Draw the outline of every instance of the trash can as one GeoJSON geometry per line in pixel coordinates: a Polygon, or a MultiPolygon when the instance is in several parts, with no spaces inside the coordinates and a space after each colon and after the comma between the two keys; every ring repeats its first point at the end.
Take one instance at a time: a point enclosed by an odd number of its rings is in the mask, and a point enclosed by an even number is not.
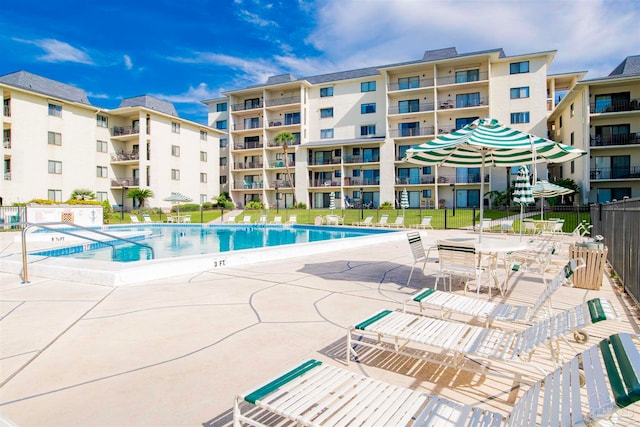
{"type": "Polygon", "coordinates": [[[578,242],[569,246],[569,252],[570,258],[575,258],[580,257],[584,259],[585,263],[585,267],[576,271],[572,278],[572,282],[576,288],[598,290],[601,288],[608,249],[604,244],[597,242],[578,242]]]}

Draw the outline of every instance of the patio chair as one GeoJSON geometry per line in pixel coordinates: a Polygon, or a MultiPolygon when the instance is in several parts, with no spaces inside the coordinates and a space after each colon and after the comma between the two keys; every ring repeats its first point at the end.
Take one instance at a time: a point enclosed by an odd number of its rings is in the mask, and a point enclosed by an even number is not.
{"type": "Polygon", "coordinates": [[[380,380],[312,359],[305,362],[259,387],[237,395],[233,407],[233,426],[238,427],[244,424],[262,426],[265,420],[276,420],[281,417],[299,426],[371,425],[388,426],[466,426],[477,425],[498,427],[524,425],[583,425],[609,418],[627,418],[620,422],[632,424],[635,405],[640,398],[637,388],[640,369],[640,347],[638,335],[619,333],[610,336],[576,356],[535,383],[515,401],[513,408],[506,415],[478,406],[460,403],[443,397],[386,383],[380,380]],[[634,404],[634,411],[617,411],[634,404]]]}
{"type": "Polygon", "coordinates": [[[606,298],[595,298],[537,321],[520,330],[486,327],[396,310],[381,310],[349,328],[347,334],[347,365],[352,355],[357,361],[358,355],[357,348],[361,346],[394,353],[400,355],[459,369],[476,371],[478,367],[485,368],[491,367],[488,371],[499,374],[495,365],[490,365],[490,361],[499,361],[511,364],[514,372],[522,372],[523,362],[541,372],[546,373],[540,365],[532,362],[533,355],[537,349],[546,348],[550,350],[551,359],[556,367],[562,360],[559,343],[560,339],[573,347],[566,337],[572,335],[577,342],[584,343],[590,338],[586,328],[600,321],[618,319],[617,312],[606,298]],[[464,366],[465,359],[475,359],[470,368],[464,366]]]}
{"type": "Polygon", "coordinates": [[[431,224],[432,218],[432,216],[424,216],[420,224],[415,224],[411,226],[412,228],[425,229],[429,228],[429,229],[433,230],[433,228],[431,224]]]}
{"type": "MultiPolygon", "coordinates": [[[[460,278],[464,283],[464,291],[466,295],[470,280],[476,280],[477,294],[479,298],[481,280],[481,276],[487,270],[483,266],[479,251],[476,250],[474,243],[464,243],[452,241],[440,240],[437,243],[439,259],[439,272],[436,278],[434,288],[437,289],[440,278],[449,277],[449,293],[452,289],[452,280],[454,276],[460,278]]],[[[489,281],[489,298],[491,294],[491,281],[489,281]]]]}
{"type": "Polygon", "coordinates": [[[182,222],[185,223],[191,223],[191,215],[184,215],[182,219],[182,222]]]}
{"type": "Polygon", "coordinates": [[[225,223],[235,223],[236,221],[236,217],[234,216],[228,216],[226,220],[225,219],[225,223]]]}
{"type": "Polygon", "coordinates": [[[387,226],[388,222],[388,219],[389,215],[385,214],[383,214],[378,222],[373,224],[374,226],[379,227],[383,227],[387,226]]]}
{"type": "Polygon", "coordinates": [[[372,221],[373,221],[373,216],[367,216],[363,221],[359,222],[353,222],[352,225],[355,226],[372,226],[374,225],[372,221]]]}
{"type": "Polygon", "coordinates": [[[139,218],[135,215],[129,214],[131,223],[137,224],[140,223],[139,218]]]}
{"type": "Polygon", "coordinates": [[[424,272],[429,255],[431,248],[430,246],[426,252],[419,232],[414,231],[407,233],[407,237],[413,258],[413,262],[409,276],[407,282],[407,286],[409,286],[414,269],[417,263],[422,262],[423,264],[422,271],[424,272]]]}
{"type": "Polygon", "coordinates": [[[343,218],[338,216],[339,215],[327,215],[325,219],[326,224],[329,225],[339,225],[343,223],[343,218]]]}
{"type": "Polygon", "coordinates": [[[525,234],[529,234],[534,235],[539,233],[539,229],[537,228],[535,223],[531,220],[530,221],[524,220],[523,223],[523,233],[525,234]]]}
{"type": "Polygon", "coordinates": [[[244,215],[243,219],[242,224],[252,224],[252,222],[251,215],[244,215]]]}
{"type": "Polygon", "coordinates": [[[267,215],[260,215],[258,219],[257,224],[262,225],[266,225],[267,223],[267,215]]]}
{"type": "Polygon", "coordinates": [[[484,320],[487,327],[495,320],[523,323],[531,323],[542,307],[547,306],[547,314],[551,315],[553,310],[551,297],[559,288],[566,284],[572,286],[570,279],[577,269],[585,267],[583,258],[571,259],[562,269],[561,268],[545,287],[543,291],[536,299],[532,306],[516,305],[487,301],[430,288],[422,290],[411,296],[404,304],[403,310],[406,311],[408,303],[417,303],[421,313],[426,306],[440,310],[441,318],[448,318],[455,312],[484,320]]]}
{"type": "Polygon", "coordinates": [[[491,232],[492,230],[492,220],[489,218],[483,218],[482,222],[480,225],[481,228],[483,232],[491,232]]]}
{"type": "Polygon", "coordinates": [[[143,219],[144,223],[153,223],[152,218],[151,220],[150,215],[146,214],[143,214],[143,219]]]}
{"type": "Polygon", "coordinates": [[[391,228],[403,228],[404,226],[404,216],[399,215],[393,223],[386,223],[385,226],[391,228]]]}
{"type": "Polygon", "coordinates": [[[272,223],[273,224],[282,224],[282,216],[278,215],[276,215],[273,220],[272,223]]]}
{"type": "Polygon", "coordinates": [[[167,214],[166,217],[166,222],[169,223],[175,223],[175,220],[172,215],[167,214]]]}
{"type": "Polygon", "coordinates": [[[297,224],[297,215],[290,215],[289,220],[288,219],[287,224],[297,224]]]}
{"type": "Polygon", "coordinates": [[[515,230],[513,230],[513,225],[514,221],[512,220],[502,220],[500,224],[500,228],[501,232],[511,233],[515,230]]]}

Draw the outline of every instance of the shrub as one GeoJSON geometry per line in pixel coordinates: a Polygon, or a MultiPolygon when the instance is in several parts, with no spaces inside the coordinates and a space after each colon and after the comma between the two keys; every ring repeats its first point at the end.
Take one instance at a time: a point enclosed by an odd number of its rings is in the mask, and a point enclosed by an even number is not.
{"type": "Polygon", "coordinates": [[[300,201],[297,205],[297,209],[307,209],[307,205],[305,203],[301,202],[300,201]]]}
{"type": "Polygon", "coordinates": [[[69,205],[102,205],[102,202],[100,202],[96,200],[83,200],[71,199],[66,202],[65,203],[69,205]]]}
{"type": "Polygon", "coordinates": [[[381,204],[380,203],[379,209],[382,210],[388,210],[393,209],[393,205],[391,202],[387,201],[386,201],[381,204]]]}
{"type": "Polygon", "coordinates": [[[208,202],[204,202],[202,205],[202,209],[204,210],[208,210],[212,209],[212,203],[208,202]]]}
{"type": "Polygon", "coordinates": [[[200,210],[200,206],[199,204],[187,203],[189,204],[184,204],[176,205],[172,207],[171,211],[174,212],[180,211],[181,212],[189,212],[198,211],[200,210]]]}
{"type": "Polygon", "coordinates": [[[257,200],[253,200],[249,202],[248,202],[246,206],[246,209],[249,210],[259,210],[264,208],[264,204],[261,202],[257,200]]]}

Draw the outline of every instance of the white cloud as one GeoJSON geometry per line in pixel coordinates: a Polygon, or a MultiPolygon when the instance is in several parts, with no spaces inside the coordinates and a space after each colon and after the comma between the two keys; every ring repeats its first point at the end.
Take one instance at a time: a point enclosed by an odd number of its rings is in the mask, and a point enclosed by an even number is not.
{"type": "Polygon", "coordinates": [[[243,9],[237,12],[237,14],[242,20],[260,27],[276,27],[279,25],[275,21],[264,19],[258,15],[243,9]]]}
{"type": "Polygon", "coordinates": [[[200,103],[202,100],[216,98],[221,96],[219,89],[214,90],[209,88],[205,82],[199,84],[196,87],[190,86],[186,92],[179,94],[152,94],[152,96],[174,103],[200,103]]]}
{"type": "Polygon", "coordinates": [[[123,57],[124,64],[126,69],[129,70],[131,70],[133,66],[133,64],[130,56],[126,54],[123,57]]]}
{"type": "Polygon", "coordinates": [[[16,41],[37,46],[44,50],[46,54],[37,58],[40,60],[46,62],[72,62],[93,65],[94,63],[88,54],[82,50],[76,48],[65,42],[53,39],[28,40],[18,39],[13,39],[16,41]]]}
{"type": "Polygon", "coordinates": [[[244,74],[238,76],[239,83],[251,84],[264,83],[269,76],[284,72],[270,60],[241,58],[223,54],[203,52],[198,52],[191,58],[167,58],[174,61],[190,64],[207,64],[216,65],[240,71],[244,74]]]}

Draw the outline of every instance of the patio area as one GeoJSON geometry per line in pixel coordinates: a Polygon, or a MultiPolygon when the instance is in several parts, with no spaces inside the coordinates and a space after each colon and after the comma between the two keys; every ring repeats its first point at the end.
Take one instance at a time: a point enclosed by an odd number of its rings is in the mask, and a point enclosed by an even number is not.
{"type": "MultiPolygon", "coordinates": [[[[424,275],[416,268],[409,288],[406,284],[413,260],[407,239],[402,238],[358,248],[337,249],[330,252],[228,268],[117,287],[33,277],[24,285],[16,274],[0,273],[0,415],[20,426],[230,426],[234,395],[254,388],[310,357],[397,385],[428,392],[465,403],[472,403],[506,414],[528,385],[520,385],[527,368],[492,361],[491,369],[513,371],[513,376],[492,375],[486,371],[467,372],[377,350],[361,351],[359,362],[346,366],[346,329],[381,309],[399,309],[408,296],[425,287],[432,287],[438,270],[437,251],[432,251],[424,275]]],[[[560,345],[565,360],[611,334],[622,331],[640,333],[637,309],[606,274],[600,291],[562,287],[552,297],[554,309],[567,308],[599,296],[611,300],[622,320],[599,322],[588,329],[591,338],[587,344],[560,345]]],[[[494,292],[492,300],[530,306],[543,289],[543,282],[535,273],[514,272],[504,298],[494,292]]],[[[478,238],[470,232],[450,230],[420,232],[425,246],[445,237],[478,238]]],[[[534,361],[549,371],[554,367],[547,348],[534,353],[534,361]]],[[[622,411],[623,418],[640,416],[637,404],[622,411]]],[[[519,239],[515,235],[486,236],[482,239],[519,239]]],[[[489,299],[485,287],[479,298],[489,299]]],[[[453,315],[466,322],[468,317],[453,315]]],[[[437,316],[437,310],[425,312],[437,316]]],[[[524,325],[509,326],[519,330],[524,325]]]]}

